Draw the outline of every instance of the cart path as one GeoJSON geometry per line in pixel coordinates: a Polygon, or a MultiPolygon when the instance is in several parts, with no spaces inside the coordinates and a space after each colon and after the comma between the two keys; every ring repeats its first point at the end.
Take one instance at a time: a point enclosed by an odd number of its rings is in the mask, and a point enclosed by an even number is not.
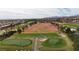
{"type": "Polygon", "coordinates": [[[67,44],[67,47],[66,47],[68,51],[73,50],[73,43],[69,37],[68,38],[67,34],[63,33],[60,33],[61,37],[63,37],[67,44]]]}
{"type": "Polygon", "coordinates": [[[34,51],[38,51],[38,46],[37,48],[38,42],[38,38],[35,38],[34,41],[33,49],[34,51]]]}

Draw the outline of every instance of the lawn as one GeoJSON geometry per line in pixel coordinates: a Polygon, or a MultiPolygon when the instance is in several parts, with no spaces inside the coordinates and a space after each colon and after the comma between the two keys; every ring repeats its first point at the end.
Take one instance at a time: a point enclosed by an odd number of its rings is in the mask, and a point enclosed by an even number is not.
{"type": "Polygon", "coordinates": [[[28,39],[5,39],[7,40],[0,41],[0,45],[9,46],[18,46],[22,47],[31,45],[32,43],[32,41],[28,39]]]}
{"type": "Polygon", "coordinates": [[[9,38],[7,39],[33,39],[38,37],[39,38],[46,38],[47,36],[47,38],[60,37],[57,33],[32,33],[26,34],[22,33],[24,34],[15,34],[9,38]]]}
{"type": "Polygon", "coordinates": [[[76,28],[79,28],[79,24],[63,24],[64,27],[76,28]]]}
{"type": "Polygon", "coordinates": [[[20,49],[20,47],[22,47],[21,49],[32,50],[32,47],[33,47],[33,41],[32,41],[34,38],[39,38],[40,39],[40,38],[48,38],[48,40],[45,41],[45,42],[42,42],[42,44],[41,44],[43,47],[48,47],[48,48],[62,48],[66,46],[66,42],[63,39],[63,38],[58,35],[58,33],[31,33],[31,34],[24,34],[22,33],[22,34],[15,34],[10,37],[2,41],[0,41],[0,50],[2,47],[8,46],[5,48],[4,49],[8,48],[10,50],[10,49],[12,50],[12,47],[15,51],[16,49],[20,49]],[[16,48],[13,47],[14,45],[16,48]],[[9,47],[9,46],[11,46],[9,47]],[[30,46],[30,47],[29,47],[30,46]],[[11,47],[11,48],[10,48],[11,47]]]}
{"type": "Polygon", "coordinates": [[[43,46],[51,48],[60,48],[64,47],[66,43],[65,42],[62,38],[57,38],[59,37],[55,38],[54,36],[54,38],[50,38],[41,44],[43,45],[43,46]]]}

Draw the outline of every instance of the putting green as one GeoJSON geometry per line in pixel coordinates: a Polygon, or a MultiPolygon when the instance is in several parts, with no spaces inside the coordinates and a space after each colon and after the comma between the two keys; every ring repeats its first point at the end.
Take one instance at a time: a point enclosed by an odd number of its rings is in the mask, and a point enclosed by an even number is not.
{"type": "Polygon", "coordinates": [[[15,39],[8,39],[6,40],[0,41],[0,45],[2,45],[7,46],[5,45],[10,46],[22,46],[20,47],[24,46],[28,46],[32,44],[32,41],[28,39],[17,39],[19,40],[15,39]]]}
{"type": "Polygon", "coordinates": [[[44,47],[57,48],[61,48],[65,46],[66,45],[65,41],[61,38],[49,38],[49,39],[42,43],[42,44],[44,47]]]}

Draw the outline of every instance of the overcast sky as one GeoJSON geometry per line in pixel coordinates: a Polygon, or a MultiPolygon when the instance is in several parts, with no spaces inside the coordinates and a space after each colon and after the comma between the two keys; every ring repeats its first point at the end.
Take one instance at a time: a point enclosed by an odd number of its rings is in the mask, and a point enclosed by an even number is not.
{"type": "Polygon", "coordinates": [[[21,8],[11,8],[3,9],[4,8],[0,9],[0,19],[12,19],[10,18],[15,19],[21,18],[19,19],[26,18],[41,18],[46,17],[59,16],[66,16],[79,15],[79,9],[77,8],[78,9],[72,8],[67,8],[69,9],[65,8],[42,8],[36,9],[38,8],[33,9],[29,9],[23,8],[25,9],[21,8]]]}

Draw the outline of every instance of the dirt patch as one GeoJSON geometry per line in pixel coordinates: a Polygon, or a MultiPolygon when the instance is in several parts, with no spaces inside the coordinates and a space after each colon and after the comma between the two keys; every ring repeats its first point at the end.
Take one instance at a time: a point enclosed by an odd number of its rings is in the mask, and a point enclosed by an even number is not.
{"type": "Polygon", "coordinates": [[[57,32],[58,30],[57,26],[50,23],[38,23],[36,24],[35,24],[29,27],[30,28],[25,28],[24,32],[22,33],[44,33],[53,32],[57,32]]]}

